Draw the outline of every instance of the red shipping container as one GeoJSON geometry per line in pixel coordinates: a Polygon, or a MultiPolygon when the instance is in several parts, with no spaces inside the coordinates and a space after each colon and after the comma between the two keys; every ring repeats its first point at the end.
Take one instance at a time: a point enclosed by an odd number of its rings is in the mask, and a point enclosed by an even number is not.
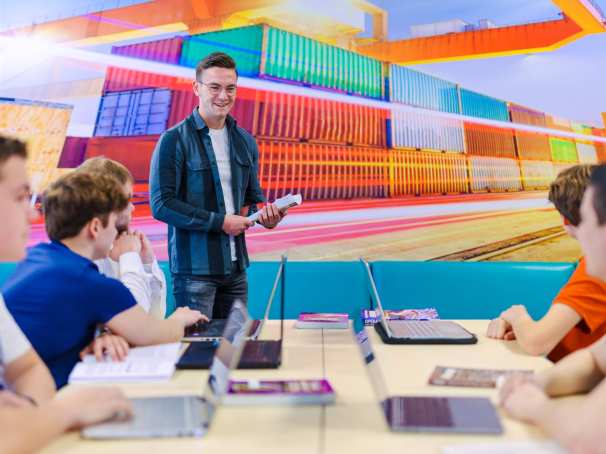
{"type": "Polygon", "coordinates": [[[86,158],[101,156],[118,161],[127,167],[137,182],[147,182],[149,178],[150,163],[152,154],[159,137],[155,135],[153,136],[121,137],[93,137],[89,140],[86,152],[86,158]]]}
{"type": "MultiPolygon", "coordinates": [[[[230,113],[231,116],[237,121],[238,125],[254,135],[255,123],[255,98],[256,94],[255,90],[247,88],[238,88],[236,101],[230,113]]],[[[172,91],[171,109],[168,118],[167,127],[171,127],[183,120],[191,114],[194,108],[199,102],[197,97],[193,92],[191,85],[188,89],[172,91]]]]}
{"type": "Polygon", "coordinates": [[[466,156],[459,153],[436,153],[393,149],[389,151],[390,161],[390,196],[435,194],[462,193],[468,192],[468,184],[466,156]]]}
{"type": "Polygon", "coordinates": [[[113,46],[111,50],[112,54],[171,64],[178,65],[180,60],[183,43],[183,37],[176,37],[166,39],[120,46],[113,46]]]}
{"type": "Polygon", "coordinates": [[[267,91],[260,91],[258,96],[259,102],[259,118],[257,136],[262,137],[292,140],[303,140],[324,143],[386,147],[386,130],[385,123],[387,116],[387,111],[370,107],[344,103],[328,100],[267,91]]]}
{"type": "MultiPolygon", "coordinates": [[[[594,142],[595,147],[597,152],[598,162],[602,163],[606,161],[606,142],[594,142]]],[[[606,129],[596,128],[592,128],[592,135],[606,138],[606,129]]]]}
{"type": "Polygon", "coordinates": [[[467,153],[471,155],[484,156],[515,158],[516,156],[512,129],[499,128],[483,125],[467,122],[464,123],[466,148],[467,153]]]}
{"type": "Polygon", "coordinates": [[[194,75],[192,71],[192,79],[187,79],[128,69],[109,66],[106,72],[106,78],[103,90],[103,94],[120,91],[126,91],[150,88],[166,88],[175,90],[184,89],[191,89],[194,75]]]}
{"type": "MultiPolygon", "coordinates": [[[[515,130],[516,146],[519,158],[527,160],[551,160],[551,153],[548,136],[546,134],[526,132],[515,130]]],[[[545,113],[514,104],[510,103],[509,109],[512,122],[545,128],[547,125],[545,113]]]]}
{"type": "Polygon", "coordinates": [[[333,145],[290,142],[264,139],[259,139],[258,143],[259,147],[259,180],[268,200],[272,200],[290,192],[301,193],[305,200],[335,199],[377,197],[386,197],[389,183],[388,152],[385,148],[351,147],[333,145]]]}

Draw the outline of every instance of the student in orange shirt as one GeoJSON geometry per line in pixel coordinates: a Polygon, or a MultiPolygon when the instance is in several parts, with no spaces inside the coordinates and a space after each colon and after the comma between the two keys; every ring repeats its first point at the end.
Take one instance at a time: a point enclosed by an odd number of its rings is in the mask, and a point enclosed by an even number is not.
{"type": "MultiPolygon", "coordinates": [[[[536,321],[531,318],[523,305],[515,305],[502,312],[499,317],[490,322],[487,332],[487,337],[510,340],[516,339],[523,350],[532,355],[544,355],[548,354],[548,358],[555,362],[572,352],[588,346],[606,334],[606,283],[587,274],[586,270],[585,259],[581,258],[577,268],[566,285],[562,288],[544,317],[536,321]]],[[[565,230],[575,239],[580,219],[579,211],[583,195],[589,183],[592,170],[596,166],[588,165],[577,165],[562,171],[550,186],[549,199],[561,215],[565,230]]]]}

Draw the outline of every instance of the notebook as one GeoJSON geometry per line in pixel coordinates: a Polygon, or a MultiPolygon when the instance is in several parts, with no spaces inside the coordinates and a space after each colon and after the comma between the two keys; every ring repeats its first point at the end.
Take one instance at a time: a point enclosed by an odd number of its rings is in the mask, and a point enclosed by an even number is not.
{"type": "Polygon", "coordinates": [[[453,367],[436,366],[429,379],[429,384],[443,386],[468,387],[496,388],[498,380],[502,377],[506,377],[513,374],[525,374],[532,375],[534,371],[528,370],[510,370],[461,368],[453,367]]]}
{"type": "Polygon", "coordinates": [[[347,313],[323,313],[301,312],[294,327],[301,329],[347,329],[349,326],[349,317],[347,313]]]}
{"type": "Polygon", "coordinates": [[[335,394],[333,388],[326,379],[286,380],[250,380],[231,380],[225,400],[225,404],[252,405],[274,404],[287,405],[321,405],[335,403],[335,394]]]}
{"type": "Polygon", "coordinates": [[[74,367],[68,378],[69,384],[80,383],[113,382],[149,382],[168,381],[172,376],[175,370],[175,365],[180,353],[181,343],[172,343],[152,346],[131,348],[127,357],[123,362],[116,362],[109,359],[100,362],[95,359],[94,355],[88,355],[74,367]]]}

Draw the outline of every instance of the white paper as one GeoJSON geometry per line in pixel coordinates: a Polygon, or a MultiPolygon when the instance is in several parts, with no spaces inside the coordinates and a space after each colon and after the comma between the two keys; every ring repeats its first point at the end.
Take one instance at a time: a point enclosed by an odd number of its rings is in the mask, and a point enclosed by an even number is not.
{"type": "MultiPolygon", "coordinates": [[[[273,202],[279,210],[283,210],[290,207],[301,205],[302,201],[302,196],[299,194],[288,194],[276,200],[273,202]]],[[[258,211],[248,216],[248,219],[254,222],[260,217],[262,211],[258,211]]]]}

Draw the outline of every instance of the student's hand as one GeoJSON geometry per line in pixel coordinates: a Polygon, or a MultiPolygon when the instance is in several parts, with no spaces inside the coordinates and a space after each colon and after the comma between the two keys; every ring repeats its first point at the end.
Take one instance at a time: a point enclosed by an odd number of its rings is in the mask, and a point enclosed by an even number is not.
{"type": "Polygon", "coordinates": [[[132,405],[122,392],[118,388],[80,387],[68,387],[62,389],[48,405],[54,407],[65,420],[69,429],[77,429],[109,420],[113,420],[117,421],[126,420],[133,416],[132,405]]]}
{"type": "Polygon", "coordinates": [[[234,215],[226,215],[224,221],[222,228],[225,233],[232,236],[237,236],[241,234],[250,227],[255,224],[247,218],[242,216],[234,215]]]}
{"type": "Polygon", "coordinates": [[[123,232],[114,241],[112,248],[109,253],[110,258],[115,261],[119,261],[120,256],[125,253],[132,252],[141,253],[141,242],[139,238],[136,234],[127,232],[123,232]]]}
{"type": "Polygon", "coordinates": [[[278,209],[276,205],[272,203],[267,205],[261,210],[261,214],[258,220],[260,224],[269,229],[274,229],[286,214],[286,209],[283,213],[278,209]]]}
{"type": "Polygon", "coordinates": [[[514,305],[501,313],[500,317],[508,322],[508,323],[513,324],[517,321],[521,320],[521,319],[530,317],[524,305],[514,305]]]}
{"type": "Polygon", "coordinates": [[[515,339],[515,335],[512,328],[512,325],[504,319],[499,317],[490,321],[487,331],[486,336],[490,338],[496,339],[513,340],[515,339]]]}
{"type": "Polygon", "coordinates": [[[80,353],[80,357],[82,360],[86,354],[94,354],[97,361],[101,361],[104,359],[104,355],[108,355],[114,361],[123,361],[127,357],[129,350],[129,345],[127,341],[120,336],[111,334],[103,334],[97,337],[84,349],[80,353]]]}
{"type": "Polygon", "coordinates": [[[526,422],[533,422],[537,420],[538,415],[549,401],[548,397],[542,389],[531,378],[518,384],[514,384],[501,400],[500,404],[510,417],[526,422]]]}
{"type": "Polygon", "coordinates": [[[33,407],[33,402],[24,397],[18,395],[10,391],[2,390],[0,393],[0,407],[5,407],[22,408],[33,407]]]}
{"type": "Polygon", "coordinates": [[[499,399],[502,404],[508,397],[518,388],[527,383],[532,383],[541,388],[536,380],[534,376],[526,374],[515,373],[505,377],[502,383],[497,383],[499,390],[499,399]]]}
{"type": "Polygon", "coordinates": [[[134,233],[138,236],[141,246],[140,254],[141,258],[143,264],[150,264],[154,262],[155,257],[151,243],[145,234],[142,232],[135,231],[134,233]]]}
{"type": "Polygon", "coordinates": [[[207,316],[196,310],[193,310],[187,307],[180,307],[175,310],[175,312],[168,318],[178,320],[184,328],[188,326],[192,325],[200,321],[209,322],[209,320],[207,316]]]}

